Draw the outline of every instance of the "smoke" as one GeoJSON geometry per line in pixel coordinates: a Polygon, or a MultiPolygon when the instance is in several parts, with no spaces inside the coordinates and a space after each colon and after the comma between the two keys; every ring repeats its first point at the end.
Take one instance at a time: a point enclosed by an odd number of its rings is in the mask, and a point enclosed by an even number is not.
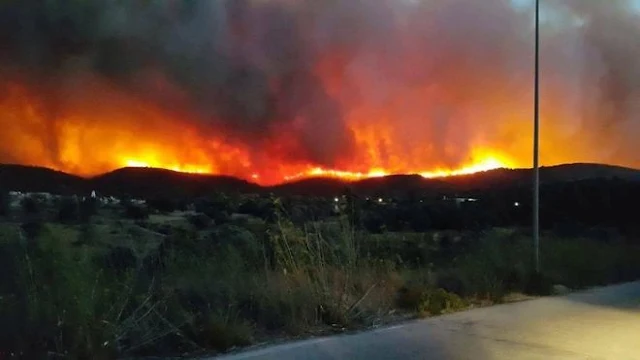
{"type": "Polygon", "coordinates": [[[637,65],[640,55],[640,17],[637,10],[632,10],[633,1],[620,1],[604,2],[591,0],[583,1],[573,0],[565,3],[584,21],[582,32],[586,47],[592,54],[586,63],[594,85],[598,92],[593,110],[596,117],[590,125],[600,129],[603,136],[615,139],[617,147],[615,155],[620,158],[633,153],[635,165],[640,158],[636,153],[634,140],[640,132],[640,116],[638,104],[640,97],[640,70],[637,65]]]}
{"type": "MultiPolygon", "coordinates": [[[[4,1],[0,6],[0,104],[12,90],[11,84],[25,84],[42,120],[28,141],[38,154],[60,164],[65,158],[60,143],[71,108],[126,109],[123,105],[138,101],[158,109],[198,133],[201,139],[224,137],[226,144],[240,144],[249,153],[248,168],[274,157],[283,162],[315,164],[327,168],[365,167],[395,167],[400,170],[427,166],[455,166],[467,161],[475,148],[496,146],[526,166],[531,115],[533,56],[532,8],[510,0],[325,0],[77,1],[4,1]]],[[[631,0],[543,0],[542,64],[543,162],[580,160],[605,161],[640,167],[640,157],[631,150],[634,138],[640,134],[638,108],[640,77],[640,18],[631,0]]],[[[140,130],[161,126],[152,117],[130,112],[123,117],[139,123],[132,127],[140,130]]],[[[21,116],[0,114],[0,124],[23,130],[31,126],[21,116]]],[[[0,162],[25,159],[24,150],[0,145],[0,162]]],[[[110,121],[117,125],[125,120],[98,116],[81,120],[88,128],[110,121]]],[[[217,158],[219,171],[226,166],[217,158]]]]}

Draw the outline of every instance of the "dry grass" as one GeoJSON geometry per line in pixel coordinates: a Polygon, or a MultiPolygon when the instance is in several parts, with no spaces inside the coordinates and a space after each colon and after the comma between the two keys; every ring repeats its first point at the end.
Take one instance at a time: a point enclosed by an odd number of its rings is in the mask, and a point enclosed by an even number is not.
{"type": "MultiPolygon", "coordinates": [[[[452,260],[443,256],[440,247],[442,234],[386,234],[376,236],[355,232],[345,220],[296,226],[281,212],[275,222],[270,224],[252,219],[240,225],[228,224],[199,231],[182,223],[171,227],[170,233],[159,233],[157,227],[180,222],[174,214],[140,223],[99,215],[90,226],[47,224],[35,242],[26,242],[18,225],[6,223],[0,226],[0,252],[4,273],[18,281],[5,281],[0,288],[0,323],[22,325],[2,331],[2,346],[33,357],[48,353],[80,358],[110,358],[116,355],[177,354],[219,351],[282,337],[298,337],[367,328],[415,315],[432,316],[477,306],[531,299],[522,293],[527,286],[531,253],[528,239],[513,231],[502,229],[480,235],[462,252],[455,247],[452,260]]],[[[588,283],[613,282],[622,268],[634,277],[640,266],[634,258],[640,250],[586,240],[544,239],[545,269],[549,269],[551,281],[573,287],[588,283]],[[595,262],[598,272],[591,271],[595,262]]],[[[461,234],[458,238],[454,245],[465,241],[461,234]]]]}

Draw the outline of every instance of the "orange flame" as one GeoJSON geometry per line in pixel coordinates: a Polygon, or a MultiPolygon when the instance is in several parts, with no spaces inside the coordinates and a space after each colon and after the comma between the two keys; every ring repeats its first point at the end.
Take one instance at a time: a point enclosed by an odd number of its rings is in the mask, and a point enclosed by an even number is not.
{"type": "MultiPolygon", "coordinates": [[[[98,51],[89,43],[85,53],[67,56],[52,73],[38,71],[16,61],[0,68],[0,161],[36,165],[89,177],[123,167],[156,167],[191,173],[232,175],[266,185],[319,176],[354,180],[396,174],[418,174],[427,178],[469,174],[504,167],[531,167],[532,109],[530,54],[523,53],[526,27],[516,18],[506,21],[510,9],[495,2],[506,13],[495,13],[489,6],[482,21],[505,20],[495,26],[476,26],[479,38],[472,38],[439,21],[425,21],[464,8],[463,20],[475,12],[455,1],[439,10],[440,5],[411,7],[407,13],[380,1],[371,18],[358,7],[344,7],[345,15],[335,18],[337,32],[329,31],[327,17],[344,8],[337,6],[310,6],[309,2],[277,1],[277,6],[287,6],[281,20],[296,22],[287,28],[265,20],[247,27],[254,19],[273,18],[275,7],[256,8],[245,18],[229,16],[229,39],[193,43],[199,50],[184,57],[171,54],[169,63],[180,63],[179,70],[166,62],[147,59],[154,52],[145,50],[130,73],[131,79],[112,78],[89,65],[98,51]],[[225,82],[259,74],[259,82],[243,81],[238,89],[225,83],[199,86],[207,81],[208,62],[220,59],[241,64],[225,82]],[[273,34],[279,40],[293,41],[292,45],[264,52],[261,48],[273,34]],[[262,118],[266,113],[269,121],[261,122],[259,130],[230,120],[262,118]],[[501,25],[518,32],[502,39],[501,25]],[[181,75],[192,59],[196,65],[185,78],[181,75]],[[245,96],[245,87],[259,84],[258,91],[245,96]],[[295,29],[296,37],[279,39],[288,29],[295,29]],[[377,26],[378,15],[394,21],[377,26]],[[257,105],[245,109],[243,102],[253,102],[255,96],[257,105]],[[214,118],[220,114],[231,114],[229,119],[214,118]]],[[[540,155],[543,166],[569,162],[608,162],[640,168],[640,157],[632,150],[633,125],[628,121],[602,121],[617,114],[609,97],[620,93],[600,94],[600,67],[575,66],[581,70],[565,78],[557,71],[573,65],[574,55],[558,58],[567,62],[547,74],[542,86],[540,155]]],[[[573,34],[552,31],[545,35],[551,50],[565,48],[564,38],[574,41],[573,34]]],[[[124,47],[134,46],[145,37],[137,38],[124,47]]]]}
{"type": "MultiPolygon", "coordinates": [[[[503,168],[513,168],[513,163],[504,157],[499,157],[488,153],[467,165],[456,168],[449,169],[441,168],[433,170],[415,171],[408,171],[404,174],[416,174],[426,178],[439,178],[444,177],[466,175],[503,168]]],[[[338,178],[346,180],[359,180],[369,178],[383,177],[394,174],[384,169],[376,168],[366,172],[355,172],[326,169],[320,167],[316,167],[284,178],[288,181],[311,177],[323,177],[338,178]]]]}
{"type": "MultiPolygon", "coordinates": [[[[355,151],[336,160],[336,166],[328,167],[290,155],[304,148],[285,128],[275,134],[266,134],[259,146],[251,143],[252,139],[239,138],[197,121],[195,115],[177,104],[175,112],[171,113],[91,77],[84,82],[81,91],[75,89],[57,99],[55,117],[51,117],[47,102],[35,89],[18,82],[8,86],[0,101],[0,161],[43,166],[84,176],[91,176],[123,167],[155,167],[190,173],[231,175],[264,185],[269,185],[311,177],[329,177],[353,180],[396,174],[418,174],[426,178],[468,174],[500,168],[528,167],[531,162],[531,138],[527,112],[519,110],[517,104],[509,105],[499,101],[488,101],[487,109],[496,109],[491,122],[461,125],[466,132],[459,136],[455,132],[443,135],[444,139],[454,138],[451,142],[434,145],[434,129],[423,129],[418,121],[396,121],[397,107],[359,103],[349,104],[349,98],[336,93],[331,95],[343,101],[346,110],[344,121],[353,136],[355,151]],[[442,154],[452,156],[442,159],[442,154]]],[[[588,156],[593,153],[593,138],[583,137],[582,141],[567,147],[567,132],[559,122],[545,121],[554,115],[550,106],[542,120],[545,125],[541,146],[545,165],[582,160],[577,154],[588,156]]],[[[334,78],[330,73],[324,77],[329,93],[333,93],[331,82],[334,78]]],[[[421,93],[397,95],[423,97],[421,93]]]]}
{"type": "Polygon", "coordinates": [[[0,152],[10,153],[17,162],[48,167],[85,176],[95,175],[122,167],[153,167],[188,173],[233,175],[264,185],[273,184],[310,177],[330,177],[348,180],[355,180],[400,173],[419,174],[428,178],[465,174],[505,167],[512,167],[519,164],[504,153],[489,147],[474,147],[469,161],[456,167],[430,166],[434,159],[427,154],[424,159],[418,158],[407,161],[397,149],[390,160],[383,161],[374,145],[382,139],[393,140],[392,130],[383,122],[359,122],[357,118],[348,119],[356,141],[357,151],[354,159],[342,159],[340,168],[325,168],[309,162],[286,162],[279,146],[288,140],[286,133],[279,139],[274,139],[272,147],[259,150],[265,153],[259,157],[245,144],[204,129],[193,122],[180,120],[185,114],[167,114],[155,107],[113,90],[100,82],[90,81],[85,89],[87,94],[100,93],[109,102],[97,102],[81,93],[73,93],[60,108],[59,118],[52,121],[47,118],[46,107],[30,88],[13,83],[4,99],[0,99],[0,126],[4,130],[0,134],[0,152]],[[52,156],[51,147],[57,148],[57,156],[52,156]]]}

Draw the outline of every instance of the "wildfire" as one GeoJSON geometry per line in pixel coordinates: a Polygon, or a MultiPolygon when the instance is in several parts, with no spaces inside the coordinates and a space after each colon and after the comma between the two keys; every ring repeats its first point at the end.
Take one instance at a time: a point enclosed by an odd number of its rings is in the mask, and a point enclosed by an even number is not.
{"type": "MultiPolygon", "coordinates": [[[[417,174],[425,178],[439,178],[444,177],[466,175],[503,168],[509,168],[513,167],[512,162],[488,154],[487,157],[480,159],[476,162],[458,168],[448,169],[439,169],[424,171],[406,171],[405,174],[417,174]]],[[[306,178],[321,177],[342,179],[348,181],[353,181],[365,179],[382,177],[394,174],[394,173],[384,169],[378,168],[365,172],[357,172],[331,169],[327,169],[320,167],[314,167],[305,171],[290,175],[285,174],[281,177],[283,181],[293,181],[306,178]]],[[[211,166],[204,164],[179,164],[165,163],[160,159],[152,155],[151,157],[143,159],[128,159],[123,161],[122,167],[153,168],[160,168],[179,172],[195,174],[214,174],[216,173],[211,166]]],[[[262,177],[258,173],[253,173],[249,178],[254,181],[260,181],[262,177]]]]}
{"type": "Polygon", "coordinates": [[[188,114],[169,114],[151,105],[115,92],[99,83],[93,82],[87,91],[107,94],[111,101],[106,105],[86,106],[91,101],[78,94],[68,99],[61,120],[52,127],[47,121],[45,111],[28,88],[14,85],[0,104],[0,124],[5,131],[0,136],[3,150],[11,149],[19,162],[48,167],[85,176],[91,176],[124,167],[139,167],[162,168],[185,173],[230,175],[267,185],[313,177],[331,177],[350,181],[396,174],[418,174],[426,178],[462,175],[502,168],[511,168],[524,165],[520,158],[510,156],[509,152],[481,144],[468,146],[468,161],[461,161],[459,166],[449,166],[432,153],[429,146],[402,147],[402,138],[384,116],[376,121],[364,121],[369,114],[354,112],[347,120],[356,140],[355,153],[339,161],[339,166],[335,168],[319,166],[311,162],[297,159],[287,160],[287,152],[299,150],[301,145],[285,133],[256,149],[241,140],[220,136],[214,131],[207,131],[192,122],[183,120],[188,114]],[[53,146],[58,150],[53,158],[47,146],[53,146]]]}
{"type": "MultiPolygon", "coordinates": [[[[503,1],[484,2],[468,1],[407,2],[382,0],[364,3],[349,1],[270,1],[260,2],[172,2],[168,8],[158,5],[143,13],[144,6],[99,2],[106,12],[96,12],[96,21],[83,15],[95,6],[67,12],[76,19],[57,22],[67,11],[58,6],[39,9],[51,16],[41,16],[31,6],[7,14],[0,45],[7,52],[0,57],[0,162],[36,165],[89,177],[124,167],[154,167],[189,173],[231,175],[267,186],[316,176],[355,180],[398,174],[418,174],[426,178],[464,175],[500,168],[530,167],[532,156],[531,29],[526,26],[529,15],[503,1]],[[34,28],[20,25],[44,19],[52,23],[34,28]]],[[[543,166],[569,162],[613,162],[626,166],[640,166],[634,147],[637,130],[629,120],[632,84],[622,80],[635,76],[631,62],[618,66],[615,61],[638,58],[626,55],[628,46],[596,48],[613,52],[602,58],[589,40],[593,32],[559,21],[542,34],[549,49],[541,92],[541,157],[543,166]],[[575,62],[586,54],[598,55],[579,66],[575,62]]],[[[616,33],[634,38],[633,27],[616,33]]],[[[69,4],[69,10],[86,3],[69,4]]],[[[19,9],[23,2],[11,3],[19,9]]]]}
{"type": "Polygon", "coordinates": [[[161,161],[156,160],[150,161],[146,161],[129,159],[124,162],[123,167],[146,168],[157,168],[169,170],[177,172],[189,173],[196,174],[210,174],[214,172],[211,167],[200,165],[195,165],[187,164],[183,165],[177,164],[165,164],[161,161]]]}
{"type": "Polygon", "coordinates": [[[361,118],[368,115],[355,113],[347,120],[356,140],[355,153],[339,161],[341,166],[334,168],[319,166],[311,162],[297,159],[289,160],[287,152],[299,150],[301,145],[285,132],[256,149],[241,140],[221,136],[210,130],[206,132],[194,122],[182,120],[190,114],[169,114],[154,106],[125,96],[98,82],[89,82],[86,89],[88,93],[101,93],[110,99],[110,103],[89,105],[92,101],[78,93],[67,99],[59,120],[52,125],[46,117],[46,107],[29,88],[21,85],[12,86],[0,103],[0,125],[4,130],[0,135],[0,150],[12,152],[18,162],[43,166],[85,176],[91,176],[124,167],[139,167],[162,168],[185,173],[233,175],[264,185],[274,184],[312,177],[331,177],[350,181],[396,174],[418,174],[426,178],[460,175],[506,167],[516,167],[519,163],[499,150],[482,145],[470,148],[469,160],[458,166],[433,166],[439,163],[437,156],[432,155],[428,148],[410,148],[408,152],[398,147],[402,142],[396,133],[396,129],[383,118],[377,121],[365,121],[361,118]],[[375,145],[386,141],[383,148],[375,145]]]}
{"type": "MultiPolygon", "coordinates": [[[[466,175],[503,168],[513,168],[512,162],[493,155],[486,155],[486,157],[482,158],[475,162],[458,168],[448,169],[443,168],[425,171],[408,171],[404,174],[417,174],[425,178],[440,178],[444,177],[466,175]]],[[[285,176],[285,181],[290,181],[312,177],[322,177],[337,178],[351,181],[372,178],[382,177],[395,174],[387,170],[378,168],[365,172],[355,172],[326,169],[320,167],[316,167],[304,172],[289,176],[285,176]]]]}

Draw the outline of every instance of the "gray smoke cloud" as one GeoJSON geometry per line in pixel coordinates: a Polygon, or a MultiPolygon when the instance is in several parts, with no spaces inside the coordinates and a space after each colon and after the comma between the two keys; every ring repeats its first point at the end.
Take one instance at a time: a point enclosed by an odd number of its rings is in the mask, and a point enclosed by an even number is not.
{"type": "MultiPolygon", "coordinates": [[[[533,34],[531,6],[510,0],[263,0],[65,1],[27,0],[0,3],[0,81],[18,75],[40,95],[48,135],[42,141],[54,158],[59,152],[57,131],[67,96],[83,86],[83,78],[100,79],[129,97],[143,99],[178,114],[189,113],[185,121],[193,122],[202,132],[224,133],[227,139],[248,144],[258,164],[263,156],[278,156],[284,161],[307,161],[327,167],[340,166],[345,158],[371,163],[358,149],[362,141],[352,130],[354,124],[367,128],[368,122],[388,125],[394,132],[377,140],[375,162],[384,165],[401,156],[411,165],[455,165],[465,161],[474,145],[498,143],[518,160],[528,158],[524,130],[530,130],[533,34]],[[285,131],[294,145],[264,154],[285,131]]],[[[569,158],[556,154],[562,142],[570,141],[577,160],[607,161],[640,167],[640,157],[633,152],[633,141],[640,133],[638,114],[640,94],[640,18],[631,0],[543,0],[542,67],[544,121],[543,160],[564,162],[569,158]]],[[[0,147],[0,160],[20,158],[12,150],[0,147]]]]}

